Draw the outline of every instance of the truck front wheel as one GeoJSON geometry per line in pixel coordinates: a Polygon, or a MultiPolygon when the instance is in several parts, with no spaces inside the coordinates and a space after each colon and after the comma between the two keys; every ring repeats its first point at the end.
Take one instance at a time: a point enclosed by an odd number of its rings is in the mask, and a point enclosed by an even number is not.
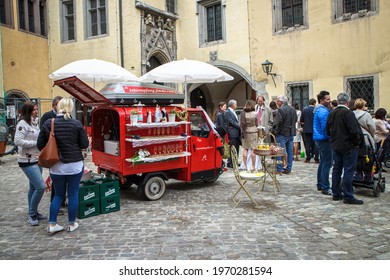
{"type": "Polygon", "coordinates": [[[140,187],[142,191],[142,195],[147,199],[152,201],[160,199],[164,194],[166,189],[166,183],[161,177],[155,176],[153,177],[148,178],[145,184],[138,186],[140,187]]]}

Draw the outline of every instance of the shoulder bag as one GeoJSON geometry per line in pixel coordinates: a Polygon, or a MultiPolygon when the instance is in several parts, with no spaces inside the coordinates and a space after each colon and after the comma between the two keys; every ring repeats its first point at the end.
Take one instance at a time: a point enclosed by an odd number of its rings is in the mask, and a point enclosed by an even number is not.
{"type": "Polygon", "coordinates": [[[38,164],[43,167],[48,168],[52,167],[55,164],[60,160],[59,156],[58,149],[54,132],[54,118],[52,118],[51,125],[51,129],[48,141],[46,145],[41,151],[39,158],[38,164]]]}

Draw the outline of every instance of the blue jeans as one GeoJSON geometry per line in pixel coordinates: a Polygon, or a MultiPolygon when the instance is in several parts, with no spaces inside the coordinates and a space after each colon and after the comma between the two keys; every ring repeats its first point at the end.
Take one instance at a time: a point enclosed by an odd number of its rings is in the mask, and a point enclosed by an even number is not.
{"type": "Polygon", "coordinates": [[[42,168],[37,164],[27,166],[25,167],[20,167],[25,174],[29,180],[28,203],[28,214],[31,216],[35,216],[38,211],[38,206],[44,194],[45,188],[46,190],[46,185],[42,177],[42,168]]]}
{"type": "Polygon", "coordinates": [[[315,143],[319,151],[320,155],[320,162],[318,167],[317,176],[317,188],[321,189],[324,191],[329,191],[330,187],[330,179],[329,181],[330,170],[332,166],[332,162],[333,160],[331,143],[327,140],[323,140],[325,141],[315,141],[315,143]]]}
{"type": "Polygon", "coordinates": [[[50,209],[49,224],[56,224],[59,210],[64,199],[67,191],[68,193],[68,220],[69,224],[73,224],[76,220],[76,216],[78,207],[78,197],[80,181],[83,174],[83,169],[80,173],[72,175],[62,175],[50,174],[53,184],[55,191],[55,195],[50,205],[50,209]]]}
{"type": "MultiPolygon", "coordinates": [[[[287,162],[288,164],[286,170],[291,172],[292,168],[293,158],[293,136],[289,136],[277,135],[276,138],[277,143],[281,145],[280,146],[284,148],[286,153],[287,153],[287,162]]],[[[283,171],[283,167],[282,164],[278,164],[280,165],[277,165],[277,170],[278,172],[282,172],[283,171]]],[[[278,161],[282,160],[282,157],[277,157],[277,159],[278,161]]]]}
{"type": "Polygon", "coordinates": [[[343,175],[342,184],[342,189],[345,200],[350,200],[354,199],[354,191],[352,183],[354,174],[356,169],[357,162],[358,156],[358,148],[354,148],[344,153],[342,153],[335,151],[333,151],[334,162],[332,176],[332,188],[333,196],[341,196],[341,190],[340,185],[342,172],[344,171],[343,175]]]}

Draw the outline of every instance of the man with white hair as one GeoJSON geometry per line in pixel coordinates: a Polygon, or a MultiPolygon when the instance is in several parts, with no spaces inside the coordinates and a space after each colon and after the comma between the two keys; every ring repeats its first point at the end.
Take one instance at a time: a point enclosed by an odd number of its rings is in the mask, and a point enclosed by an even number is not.
{"type": "Polygon", "coordinates": [[[353,178],[356,168],[358,157],[358,148],[362,140],[360,126],[353,112],[349,108],[350,96],[346,93],[341,93],[337,96],[338,106],[328,115],[326,126],[326,131],[329,136],[330,134],[330,140],[333,150],[333,157],[332,186],[333,200],[337,201],[342,200],[347,204],[351,204],[360,205],[364,203],[362,200],[359,200],[354,197],[353,178]]]}
{"type": "MultiPolygon", "coordinates": [[[[287,167],[283,169],[282,164],[277,165],[277,169],[276,174],[280,174],[282,173],[286,174],[290,174],[292,170],[293,158],[293,139],[296,134],[296,127],[297,117],[296,110],[292,106],[288,104],[288,100],[287,96],[277,96],[277,105],[279,108],[276,113],[275,119],[274,120],[273,131],[276,136],[276,142],[280,144],[284,148],[287,155],[287,167]]],[[[278,157],[278,161],[281,161],[281,157],[278,157]]]]}
{"type": "MultiPolygon", "coordinates": [[[[229,147],[233,146],[237,149],[237,154],[239,154],[239,147],[241,144],[241,130],[239,120],[237,115],[235,111],[237,108],[237,101],[232,99],[233,100],[229,100],[228,105],[228,109],[225,111],[224,116],[225,120],[227,124],[228,134],[229,143],[229,147]]],[[[233,168],[232,160],[230,155],[227,163],[227,167],[232,168],[233,168]]]]}

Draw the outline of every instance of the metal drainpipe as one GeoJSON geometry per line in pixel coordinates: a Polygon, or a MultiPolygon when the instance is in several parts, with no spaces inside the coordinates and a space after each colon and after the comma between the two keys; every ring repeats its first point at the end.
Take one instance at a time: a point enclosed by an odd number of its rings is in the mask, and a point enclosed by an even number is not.
{"type": "Polygon", "coordinates": [[[119,37],[120,49],[120,64],[123,68],[124,66],[124,60],[123,43],[123,23],[122,6],[122,0],[119,0],[119,33],[120,39],[119,37]]]}
{"type": "Polygon", "coordinates": [[[4,107],[4,111],[2,115],[0,115],[0,120],[2,123],[6,123],[6,99],[4,87],[4,71],[2,59],[3,59],[2,55],[2,26],[0,26],[0,68],[1,66],[0,73],[1,73],[0,77],[0,81],[1,89],[0,87],[2,98],[3,96],[4,107]]]}

